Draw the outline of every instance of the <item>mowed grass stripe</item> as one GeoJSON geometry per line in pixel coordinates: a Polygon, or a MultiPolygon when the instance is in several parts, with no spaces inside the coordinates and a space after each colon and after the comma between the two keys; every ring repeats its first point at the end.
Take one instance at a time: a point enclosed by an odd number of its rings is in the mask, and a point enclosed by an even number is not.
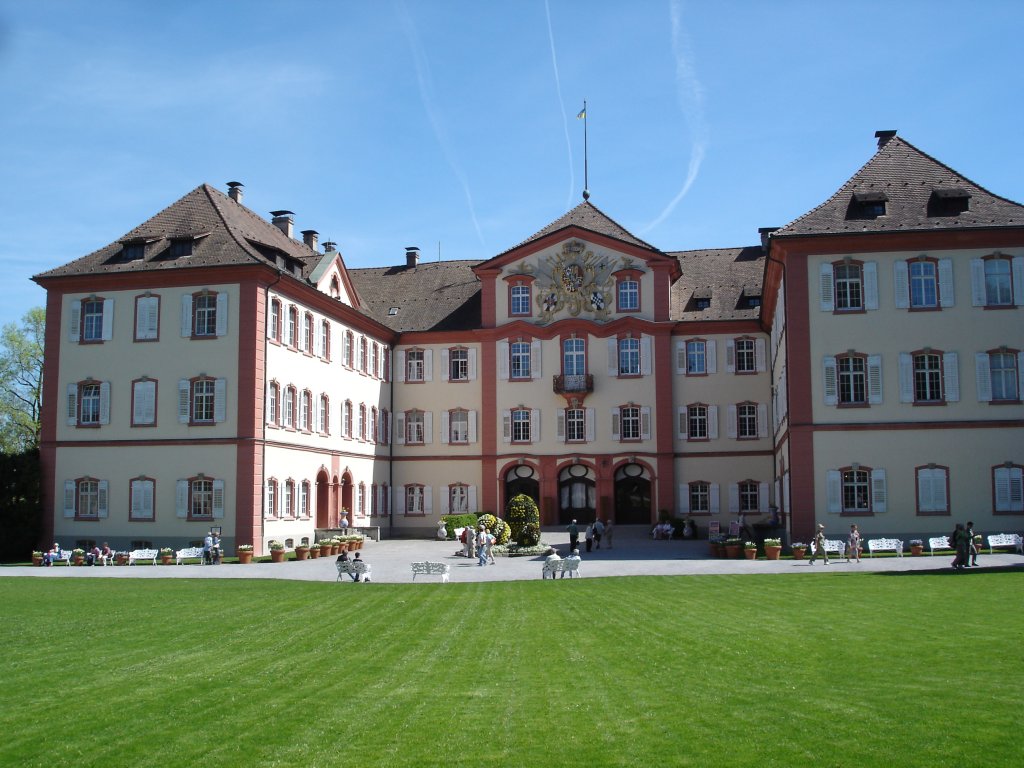
{"type": "Polygon", "coordinates": [[[365,765],[525,765],[555,761],[567,765],[772,765],[776,764],[873,765],[938,765],[957,757],[965,764],[1017,765],[1022,751],[1011,738],[1023,699],[1016,681],[1024,664],[1021,648],[1020,573],[874,575],[657,577],[443,585],[368,585],[245,581],[241,582],[0,579],[5,688],[0,689],[0,765],[190,764],[333,765],[353,757],[365,765]],[[954,727],[968,714],[970,728],[954,727]]]}

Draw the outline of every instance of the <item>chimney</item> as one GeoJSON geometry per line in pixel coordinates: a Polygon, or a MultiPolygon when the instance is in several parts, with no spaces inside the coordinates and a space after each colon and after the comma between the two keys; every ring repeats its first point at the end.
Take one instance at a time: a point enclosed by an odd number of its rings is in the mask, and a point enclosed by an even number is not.
{"type": "Polygon", "coordinates": [[[325,253],[332,253],[337,250],[335,242],[331,241],[325,241],[324,245],[324,249],[325,253]]]}
{"type": "Polygon", "coordinates": [[[880,149],[884,147],[888,142],[892,138],[897,134],[897,130],[880,130],[875,132],[875,136],[878,141],[878,148],[880,149]]]}
{"type": "Polygon", "coordinates": [[[309,248],[315,252],[318,250],[318,232],[314,230],[305,230],[301,233],[303,236],[303,241],[309,248]]]}
{"type": "Polygon", "coordinates": [[[418,265],[420,252],[418,247],[415,246],[411,247],[406,247],[406,268],[413,268],[418,265]]]}
{"type": "Polygon", "coordinates": [[[293,238],[293,227],[294,221],[293,219],[294,213],[286,210],[279,210],[270,212],[273,217],[272,222],[277,227],[289,238],[293,238]]]}
{"type": "Polygon", "coordinates": [[[236,181],[232,181],[227,183],[229,197],[237,203],[241,203],[243,198],[242,183],[236,181]]]}
{"type": "Polygon", "coordinates": [[[771,234],[779,229],[779,227],[762,227],[757,229],[760,235],[762,252],[767,253],[769,249],[769,239],[771,234]]]}

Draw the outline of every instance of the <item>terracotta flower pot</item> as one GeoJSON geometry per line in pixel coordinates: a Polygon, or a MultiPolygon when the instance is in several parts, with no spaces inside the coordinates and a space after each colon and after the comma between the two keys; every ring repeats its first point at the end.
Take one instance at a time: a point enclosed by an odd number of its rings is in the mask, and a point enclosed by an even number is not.
{"type": "Polygon", "coordinates": [[[76,566],[82,566],[84,562],[84,556],[73,556],[73,564],[76,566]]]}
{"type": "Polygon", "coordinates": [[[282,549],[278,550],[270,550],[271,560],[275,563],[280,563],[284,561],[285,554],[285,550],[282,549]]]}
{"type": "Polygon", "coordinates": [[[33,566],[41,566],[43,560],[42,556],[33,556],[32,558],[32,562],[33,566]]]}
{"type": "Polygon", "coordinates": [[[128,556],[124,554],[118,554],[115,559],[116,565],[126,565],[128,562],[128,556]]]}
{"type": "Polygon", "coordinates": [[[756,560],[757,556],[757,549],[745,549],[744,552],[745,558],[749,560],[756,560]]]}
{"type": "Polygon", "coordinates": [[[912,545],[910,548],[910,552],[912,556],[919,556],[923,554],[923,545],[912,545]]]}
{"type": "Polygon", "coordinates": [[[175,559],[174,555],[161,555],[161,563],[164,565],[170,565],[174,563],[175,559]]]}
{"type": "Polygon", "coordinates": [[[319,558],[320,554],[320,548],[314,546],[309,549],[309,559],[315,559],[319,558]]]}
{"type": "Polygon", "coordinates": [[[332,546],[329,544],[321,544],[319,548],[319,552],[320,556],[325,557],[329,557],[332,553],[332,546]]]}
{"type": "Polygon", "coordinates": [[[247,564],[252,562],[253,556],[253,550],[239,550],[237,554],[238,554],[238,560],[240,564],[247,564]]]}
{"type": "Polygon", "coordinates": [[[800,547],[795,547],[792,549],[793,559],[797,560],[801,560],[805,558],[806,548],[800,547]]]}
{"type": "Polygon", "coordinates": [[[310,551],[308,547],[297,547],[295,550],[296,560],[301,561],[308,559],[309,553],[310,551]]]}
{"type": "Polygon", "coordinates": [[[742,557],[742,553],[743,549],[741,545],[726,545],[725,548],[726,553],[726,557],[730,559],[737,559],[742,557]]]}
{"type": "Polygon", "coordinates": [[[765,550],[766,560],[780,560],[781,546],[772,546],[766,545],[765,550]]]}

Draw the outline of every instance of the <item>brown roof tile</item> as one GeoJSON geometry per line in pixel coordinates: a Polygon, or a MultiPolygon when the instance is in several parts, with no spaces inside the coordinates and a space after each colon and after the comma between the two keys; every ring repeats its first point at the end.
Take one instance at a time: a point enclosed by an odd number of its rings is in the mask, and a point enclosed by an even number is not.
{"type": "Polygon", "coordinates": [[[638,238],[601,211],[589,201],[585,201],[522,242],[498,255],[498,257],[548,235],[571,226],[575,226],[653,251],[659,251],[655,247],[638,238]]]}
{"type": "Polygon", "coordinates": [[[760,296],[765,264],[765,255],[760,245],[739,248],[691,250],[667,253],[679,262],[683,276],[673,284],[670,295],[670,318],[677,321],[756,320],[760,315],[760,307],[747,307],[745,297],[760,296]],[[710,298],[710,306],[702,311],[694,306],[694,298],[710,298]]]}
{"type": "Polygon", "coordinates": [[[472,269],[479,261],[444,261],[431,263],[421,263],[414,267],[403,266],[351,269],[349,273],[361,297],[364,310],[374,319],[397,332],[440,330],[461,330],[479,328],[481,324],[480,283],[472,269]],[[397,314],[390,315],[389,311],[393,306],[398,308],[397,314]]]}

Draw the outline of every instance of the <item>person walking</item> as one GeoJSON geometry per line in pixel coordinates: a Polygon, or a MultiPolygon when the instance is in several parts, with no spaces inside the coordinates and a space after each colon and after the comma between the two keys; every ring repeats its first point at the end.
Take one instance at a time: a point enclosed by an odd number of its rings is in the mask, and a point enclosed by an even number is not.
{"type": "Polygon", "coordinates": [[[496,564],[496,562],[493,553],[493,548],[496,542],[496,536],[491,532],[487,532],[486,559],[490,564],[496,564]]]}
{"type": "Polygon", "coordinates": [[[596,549],[600,549],[605,527],[602,521],[598,517],[593,524],[595,547],[596,549]]]}
{"type": "Polygon", "coordinates": [[[592,551],[594,540],[594,530],[592,524],[588,524],[585,530],[585,540],[586,550],[588,553],[592,551]]]}
{"type": "Polygon", "coordinates": [[[861,541],[861,536],[857,524],[852,524],[848,538],[848,545],[847,558],[849,562],[856,558],[856,562],[860,563],[861,541]]]}
{"type": "Polygon", "coordinates": [[[961,570],[967,566],[969,553],[969,545],[966,531],[962,523],[957,523],[954,531],[950,538],[951,543],[957,553],[952,563],[952,567],[956,570],[961,570]]]}
{"type": "Polygon", "coordinates": [[[576,519],[573,519],[567,529],[569,536],[569,547],[570,551],[578,548],[579,532],[576,519]]]}
{"type": "Polygon", "coordinates": [[[814,539],[814,551],[810,559],[809,564],[813,564],[819,555],[823,557],[825,566],[829,564],[829,561],[825,547],[825,535],[824,531],[825,527],[823,524],[818,524],[816,533],[814,539]]]}
{"type": "Polygon", "coordinates": [[[973,521],[968,521],[966,528],[966,533],[968,545],[968,558],[971,562],[964,564],[970,566],[977,567],[978,547],[975,542],[975,537],[973,525],[973,521]]]}
{"type": "Polygon", "coordinates": [[[607,549],[611,549],[613,544],[613,526],[610,518],[605,520],[604,529],[604,538],[606,543],[607,549]]]}
{"type": "Polygon", "coordinates": [[[487,551],[488,533],[485,526],[481,524],[477,536],[478,565],[483,566],[487,564],[487,551]]]}

